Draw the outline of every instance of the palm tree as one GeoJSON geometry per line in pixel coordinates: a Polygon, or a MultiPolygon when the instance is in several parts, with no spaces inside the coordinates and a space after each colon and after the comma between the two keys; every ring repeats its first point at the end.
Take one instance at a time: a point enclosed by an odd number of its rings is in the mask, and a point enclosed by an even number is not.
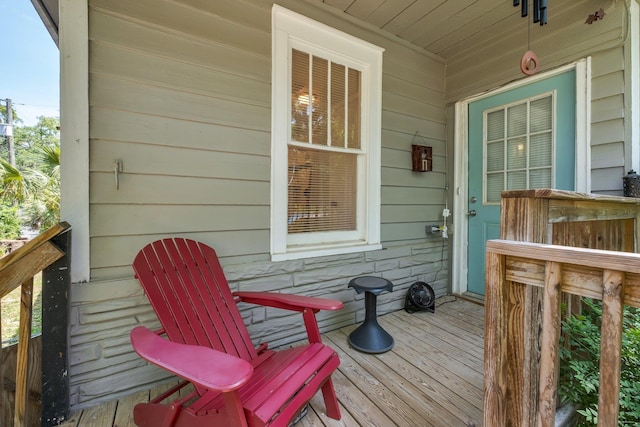
{"type": "Polygon", "coordinates": [[[0,158],[0,181],[3,185],[0,189],[0,197],[14,204],[21,204],[30,192],[28,188],[31,184],[31,180],[16,167],[5,160],[0,158]]]}
{"type": "Polygon", "coordinates": [[[48,145],[42,146],[37,149],[41,163],[40,169],[28,168],[21,170],[11,165],[5,159],[0,159],[0,198],[14,205],[20,206],[25,224],[34,229],[45,229],[59,222],[60,200],[60,148],[58,142],[48,145]]]}

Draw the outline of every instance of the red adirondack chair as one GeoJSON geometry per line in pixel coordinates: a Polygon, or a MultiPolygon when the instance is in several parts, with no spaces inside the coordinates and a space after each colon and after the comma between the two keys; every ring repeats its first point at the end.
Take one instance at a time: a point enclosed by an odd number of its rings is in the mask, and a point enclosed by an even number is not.
{"type": "Polygon", "coordinates": [[[340,363],[334,350],[322,343],[315,315],[320,310],[338,310],[344,305],[339,301],[276,293],[258,292],[231,292],[216,254],[210,246],[192,240],[175,238],[156,241],[144,247],[135,258],[133,268],[161,323],[162,329],[154,333],[141,325],[131,331],[131,343],[139,356],[187,380],[148,403],[138,404],[134,409],[134,422],[141,427],[176,426],[184,427],[239,426],[288,426],[318,390],[322,389],[327,415],[340,420],[340,413],[331,376],[340,363]],[[302,312],[310,344],[274,351],[263,345],[255,349],[236,304],[241,301],[302,312]],[[195,392],[168,403],[160,403],[189,383],[194,385],[195,392]],[[158,336],[166,333],[168,340],[158,336]]]}

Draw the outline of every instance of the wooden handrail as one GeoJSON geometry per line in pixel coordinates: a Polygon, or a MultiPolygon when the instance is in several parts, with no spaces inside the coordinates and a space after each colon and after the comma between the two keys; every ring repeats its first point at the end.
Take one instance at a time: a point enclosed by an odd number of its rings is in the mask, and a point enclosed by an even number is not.
{"type": "MultiPolygon", "coordinates": [[[[70,224],[63,222],[50,228],[8,255],[0,259],[0,299],[15,289],[21,286],[20,310],[20,319],[18,336],[16,376],[15,404],[14,411],[14,426],[26,426],[28,422],[27,404],[29,392],[28,387],[29,357],[28,359],[32,322],[33,290],[33,277],[66,255],[64,251],[50,241],[70,228],[70,224]]],[[[0,384],[4,382],[4,366],[0,366],[0,384]]]]}
{"type": "Polygon", "coordinates": [[[29,254],[34,249],[70,228],[70,225],[66,222],[62,222],[54,226],[53,226],[26,243],[22,247],[17,250],[13,251],[5,257],[0,258],[0,274],[4,268],[9,266],[15,263],[23,257],[29,254]]]}
{"type": "Polygon", "coordinates": [[[523,295],[520,288],[529,286],[542,287],[542,349],[539,372],[538,409],[535,426],[553,426],[555,421],[559,363],[558,352],[560,329],[561,291],[575,295],[599,299],[603,302],[598,419],[598,426],[616,426],[618,421],[621,360],[622,317],[624,305],[640,307],[640,254],[618,252],[502,240],[487,241],[486,254],[486,309],[484,423],[488,426],[505,426],[509,424],[507,420],[507,396],[518,391],[522,385],[513,383],[509,370],[510,351],[527,342],[527,337],[518,336],[518,331],[524,330],[511,323],[518,317],[512,315],[526,305],[513,296],[523,295]]]}

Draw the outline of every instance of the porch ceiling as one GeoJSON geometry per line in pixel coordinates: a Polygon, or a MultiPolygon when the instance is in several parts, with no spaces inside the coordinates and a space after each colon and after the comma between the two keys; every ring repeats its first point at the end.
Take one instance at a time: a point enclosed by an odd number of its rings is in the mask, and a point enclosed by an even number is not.
{"type": "Polygon", "coordinates": [[[502,25],[506,19],[519,13],[519,8],[514,8],[511,1],[497,0],[334,0],[316,0],[338,9],[351,16],[427,50],[446,58],[455,52],[458,47],[492,26],[502,25]]]}
{"type": "MultiPolygon", "coordinates": [[[[533,4],[533,0],[529,0],[529,15],[526,19],[520,17],[520,7],[514,7],[511,0],[310,0],[323,3],[382,30],[388,32],[447,60],[464,52],[481,48],[484,43],[500,35],[526,32],[527,20],[531,21],[533,4]]],[[[577,23],[582,24],[592,14],[601,7],[606,10],[612,1],[592,0],[577,2],[573,0],[555,0],[548,2],[548,22],[550,27],[568,27],[577,23]]],[[[531,31],[540,24],[531,24],[531,31]]]]}

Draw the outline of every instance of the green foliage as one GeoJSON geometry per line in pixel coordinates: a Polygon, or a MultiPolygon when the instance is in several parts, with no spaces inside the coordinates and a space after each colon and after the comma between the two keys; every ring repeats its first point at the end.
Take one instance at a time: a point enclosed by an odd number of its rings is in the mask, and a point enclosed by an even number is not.
{"type": "Polygon", "coordinates": [[[18,206],[23,220],[23,225],[38,229],[45,229],[59,222],[60,198],[60,153],[59,140],[57,134],[58,120],[54,118],[40,117],[37,125],[24,127],[15,126],[14,135],[16,151],[16,166],[9,165],[7,158],[0,158],[0,202],[18,206]]]}
{"type": "Polygon", "coordinates": [[[16,165],[20,170],[31,169],[40,169],[42,162],[41,154],[38,152],[46,147],[59,146],[58,128],[60,123],[55,118],[39,116],[37,125],[31,126],[15,126],[14,133],[14,141],[16,153],[16,165]]]}
{"type": "MultiPolygon", "coordinates": [[[[7,106],[4,104],[0,104],[0,122],[4,122],[5,124],[8,120],[7,113],[7,106]]],[[[23,123],[22,119],[20,119],[15,109],[16,108],[12,108],[12,117],[14,125],[23,123]]]]}
{"type": "Polygon", "coordinates": [[[20,237],[21,223],[17,208],[0,203],[0,240],[11,239],[16,239],[20,237]]]}
{"type": "MultiPolygon", "coordinates": [[[[578,411],[584,418],[582,426],[597,426],[597,414],[599,375],[602,305],[600,301],[585,299],[583,313],[569,318],[563,323],[564,336],[560,351],[561,365],[559,392],[561,398],[570,400],[579,407],[578,411]]],[[[626,306],[624,314],[621,360],[622,364],[621,374],[619,426],[640,426],[640,403],[638,399],[640,395],[640,310],[626,306]]]]}

